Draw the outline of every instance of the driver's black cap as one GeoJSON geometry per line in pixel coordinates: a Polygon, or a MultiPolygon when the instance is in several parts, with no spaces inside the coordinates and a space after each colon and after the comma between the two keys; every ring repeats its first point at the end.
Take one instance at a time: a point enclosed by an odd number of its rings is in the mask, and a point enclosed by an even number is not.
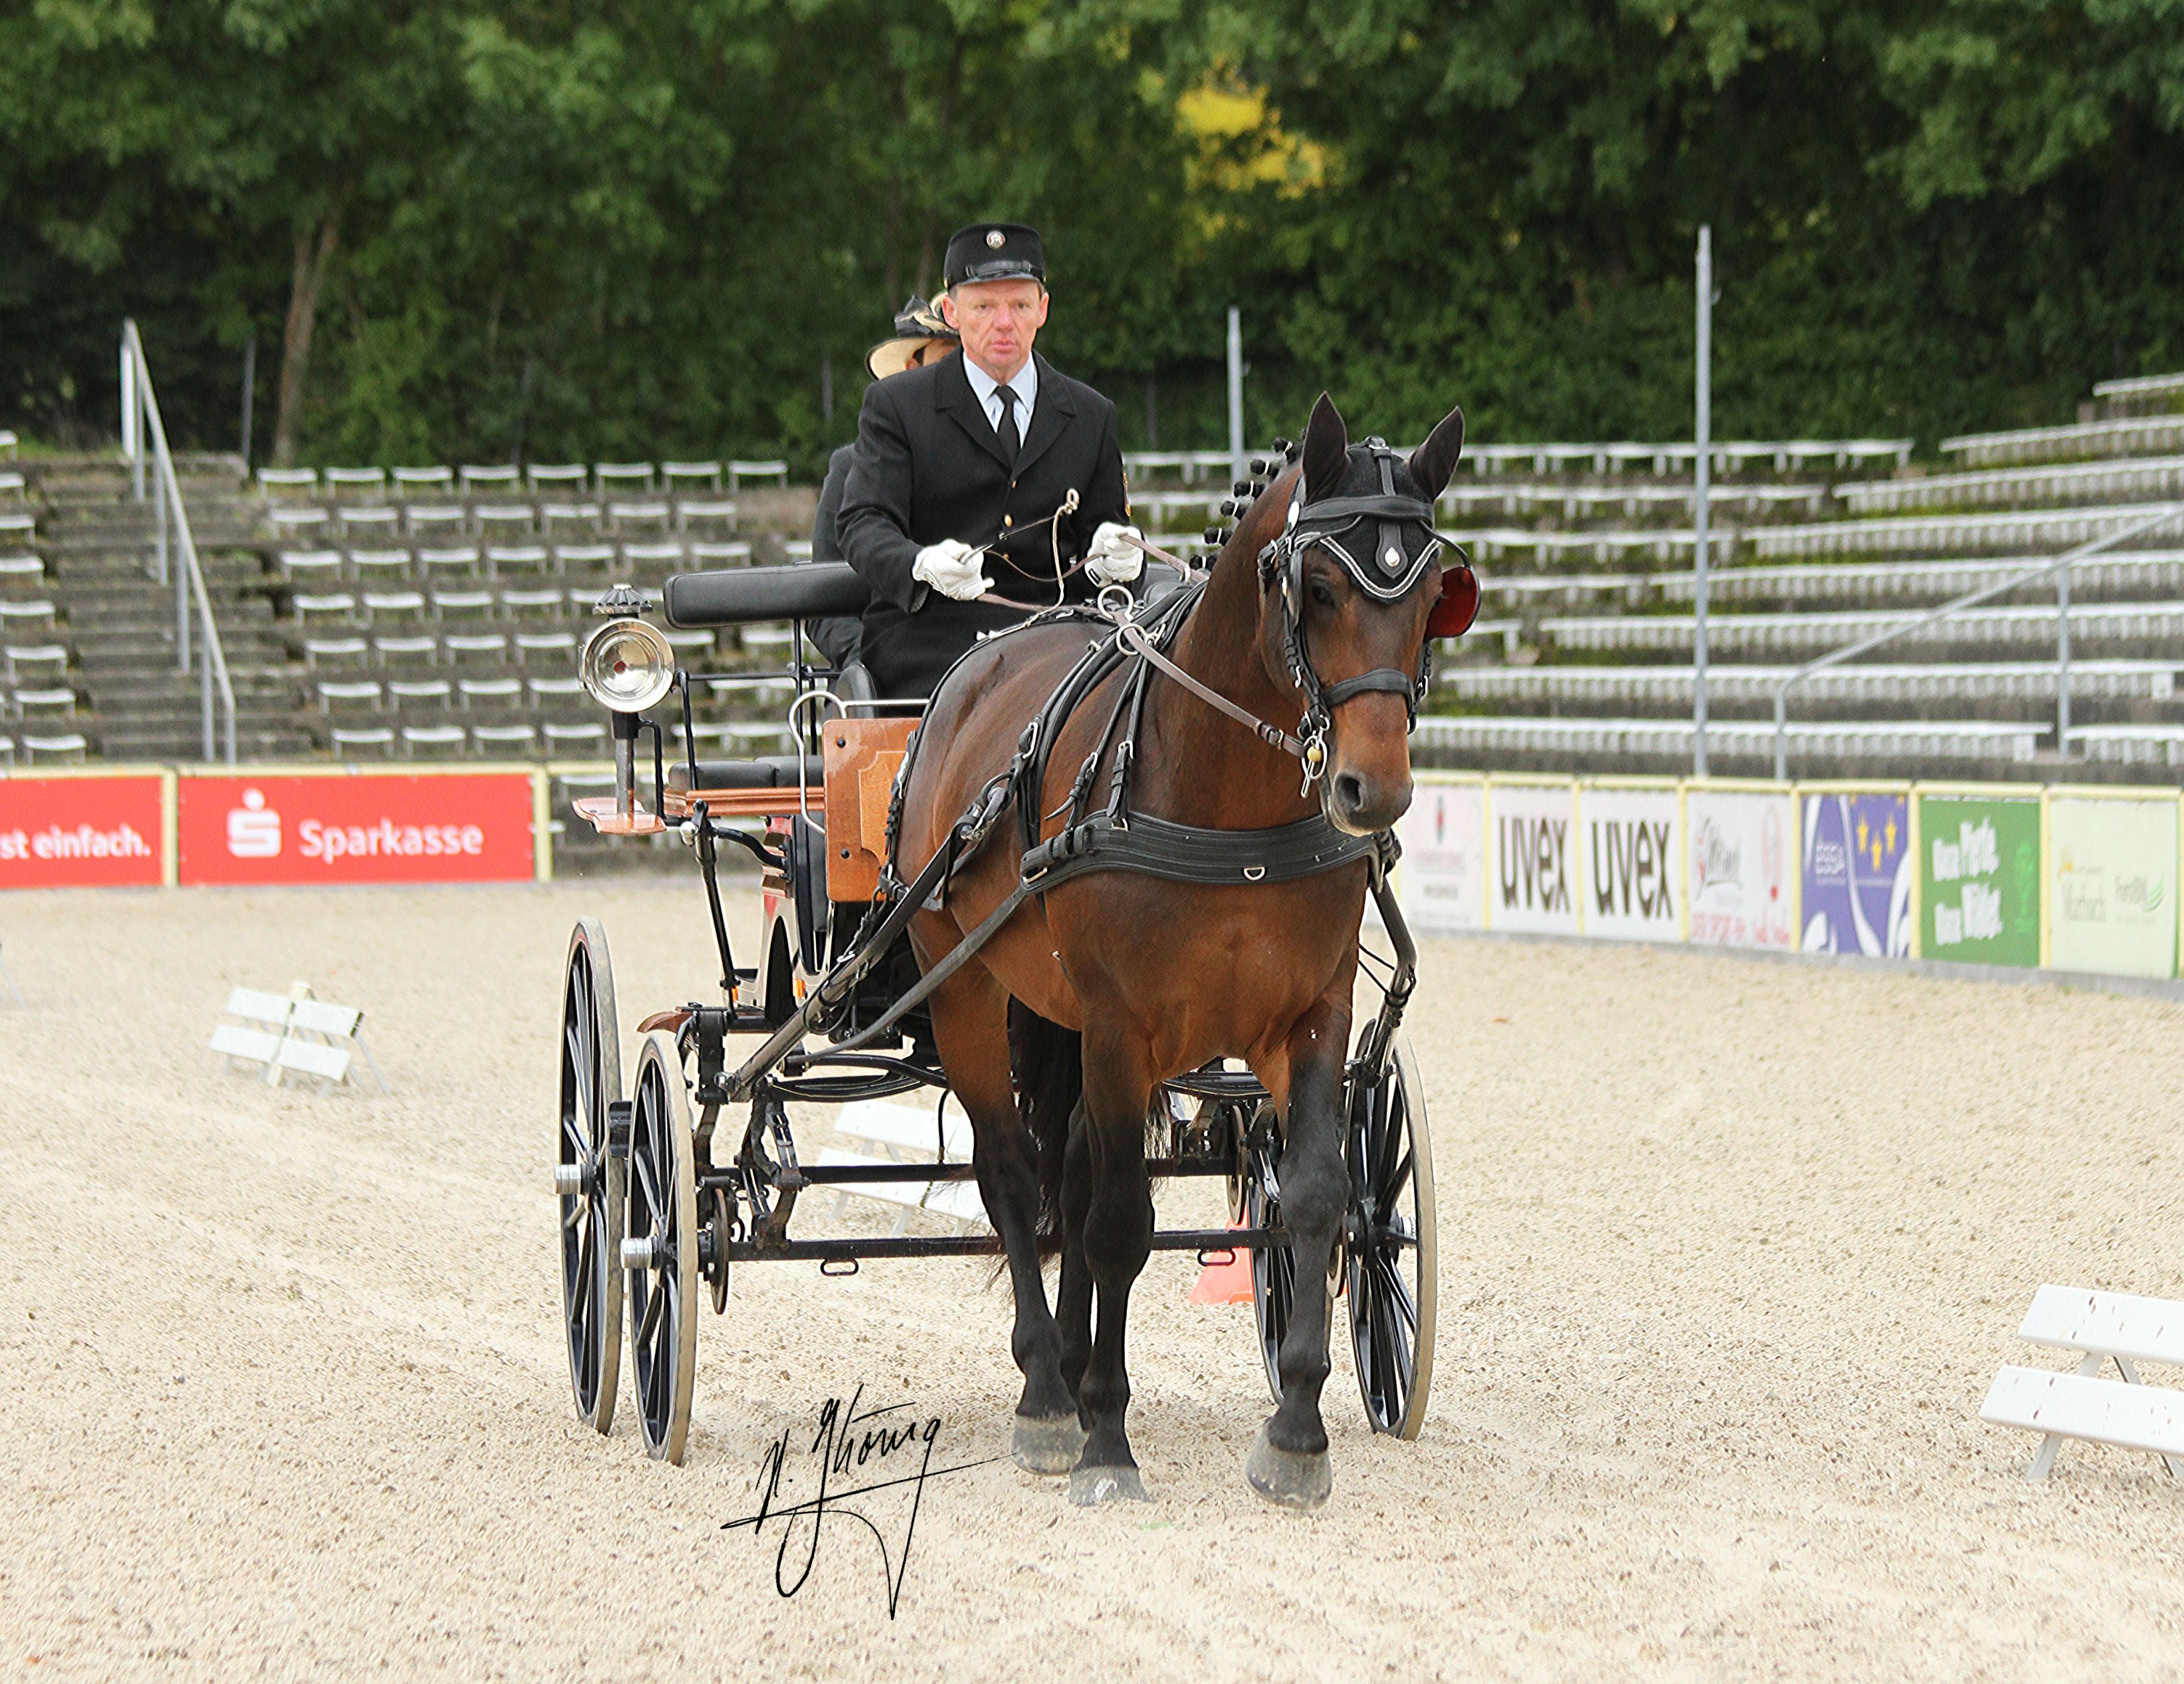
{"type": "Polygon", "coordinates": [[[959,231],[950,239],[944,256],[944,281],[948,288],[967,282],[1029,278],[1044,283],[1045,274],[1043,246],[1038,232],[1026,225],[990,222],[973,225],[959,231]]]}

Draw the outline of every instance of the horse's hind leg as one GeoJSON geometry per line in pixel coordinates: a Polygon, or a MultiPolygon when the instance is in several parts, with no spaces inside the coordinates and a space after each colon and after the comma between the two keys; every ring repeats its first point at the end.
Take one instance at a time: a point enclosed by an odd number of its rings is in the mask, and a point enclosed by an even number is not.
{"type": "Polygon", "coordinates": [[[1071,1476],[1070,1500],[1084,1505],[1146,1496],[1124,1425],[1130,1392],[1124,1361],[1128,1295],[1150,1253],[1154,1214],[1144,1153],[1146,1110],[1154,1083],[1144,1048],[1127,1040],[1087,1032],[1084,1056],[1086,1144],[1090,1194],[1084,1218],[1084,1252],[1096,1295],[1096,1328],[1078,1395],[1088,1433],[1083,1453],[1071,1476]]]}
{"type": "Polygon", "coordinates": [[[1039,1189],[1032,1144],[1019,1118],[1011,1083],[1006,991],[982,967],[968,965],[933,994],[931,1004],[935,1037],[952,1090],[970,1117],[974,1135],[973,1168],[983,1206],[1001,1240],[1013,1286],[1016,1315],[1011,1349],[1026,1381],[1014,1417],[1011,1455],[1019,1464],[1037,1474],[1067,1473],[1084,1441],[1074,1400],[1060,1372],[1058,1333],[1046,1299],[1038,1244],[1039,1189]]]}

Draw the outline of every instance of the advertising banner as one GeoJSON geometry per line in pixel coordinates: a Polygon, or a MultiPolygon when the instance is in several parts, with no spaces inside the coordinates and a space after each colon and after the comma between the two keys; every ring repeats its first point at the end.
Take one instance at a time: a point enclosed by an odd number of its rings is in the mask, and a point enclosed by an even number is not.
{"type": "Polygon", "coordinates": [[[2176,800],[2058,797],[2049,806],[2049,963],[2053,968],[2157,979],[2170,978],[2176,972],[2178,815],[2176,800]]]}
{"type": "Polygon", "coordinates": [[[1398,874],[1406,918],[1422,934],[1475,930],[1485,927],[1486,897],[1485,794],[1482,784],[1438,784],[1422,782],[1416,786],[1412,805],[1397,825],[1397,836],[1403,850],[1398,874]]]}
{"type": "Polygon", "coordinates": [[[162,777],[155,772],[128,775],[0,779],[0,888],[158,886],[164,881],[162,777]]]}
{"type": "Polygon", "coordinates": [[[2032,968],[2039,964],[2041,897],[2039,801],[2035,798],[1994,799],[1920,797],[1921,956],[1929,958],[2032,968]]]}
{"type": "Polygon", "coordinates": [[[414,883],[531,879],[535,874],[532,778],[522,772],[439,775],[185,776],[179,780],[180,882],[225,884],[414,883]]]}
{"type": "Polygon", "coordinates": [[[1801,850],[1802,951],[1908,957],[1911,949],[1913,873],[1908,796],[1903,794],[1830,793],[1803,795],[1801,850]]]}
{"type": "Polygon", "coordinates": [[[1787,950],[1793,946],[1795,800],[1789,794],[1692,789],[1685,796],[1688,871],[1685,879],[1690,940],[1695,943],[1787,950]]]}
{"type": "Polygon", "coordinates": [[[1580,868],[1575,852],[1576,800],[1574,784],[1537,786],[1496,783],[1490,786],[1491,928],[1496,930],[1573,935],[1580,932],[1579,878],[1580,868]]]}
{"type": "Polygon", "coordinates": [[[1682,862],[1681,803],[1675,789],[1642,789],[1587,787],[1580,796],[1585,871],[1584,924],[1589,936],[1676,940],[1681,937],[1682,862]]]}

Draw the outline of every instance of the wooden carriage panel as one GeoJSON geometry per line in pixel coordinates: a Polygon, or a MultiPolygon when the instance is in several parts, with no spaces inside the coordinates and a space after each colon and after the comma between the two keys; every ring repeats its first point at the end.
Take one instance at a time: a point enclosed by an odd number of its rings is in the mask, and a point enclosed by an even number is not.
{"type": "Polygon", "coordinates": [[[909,718],[844,718],[830,721],[824,728],[824,778],[827,831],[827,893],[834,901],[867,901],[876,891],[886,847],[886,825],[894,784],[916,722],[909,718]]]}

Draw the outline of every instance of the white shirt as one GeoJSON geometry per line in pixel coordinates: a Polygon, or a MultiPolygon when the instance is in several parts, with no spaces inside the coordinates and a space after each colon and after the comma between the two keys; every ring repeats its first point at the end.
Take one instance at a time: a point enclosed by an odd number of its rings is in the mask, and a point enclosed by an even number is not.
{"type": "MultiPolygon", "coordinates": [[[[1037,396],[1039,380],[1035,357],[1028,357],[1022,367],[1007,384],[1015,396],[1015,415],[1019,442],[1028,438],[1037,396]]],[[[1000,384],[967,355],[961,362],[974,396],[978,399],[998,436],[1002,414],[1002,403],[998,394],[1000,384]]]]}

